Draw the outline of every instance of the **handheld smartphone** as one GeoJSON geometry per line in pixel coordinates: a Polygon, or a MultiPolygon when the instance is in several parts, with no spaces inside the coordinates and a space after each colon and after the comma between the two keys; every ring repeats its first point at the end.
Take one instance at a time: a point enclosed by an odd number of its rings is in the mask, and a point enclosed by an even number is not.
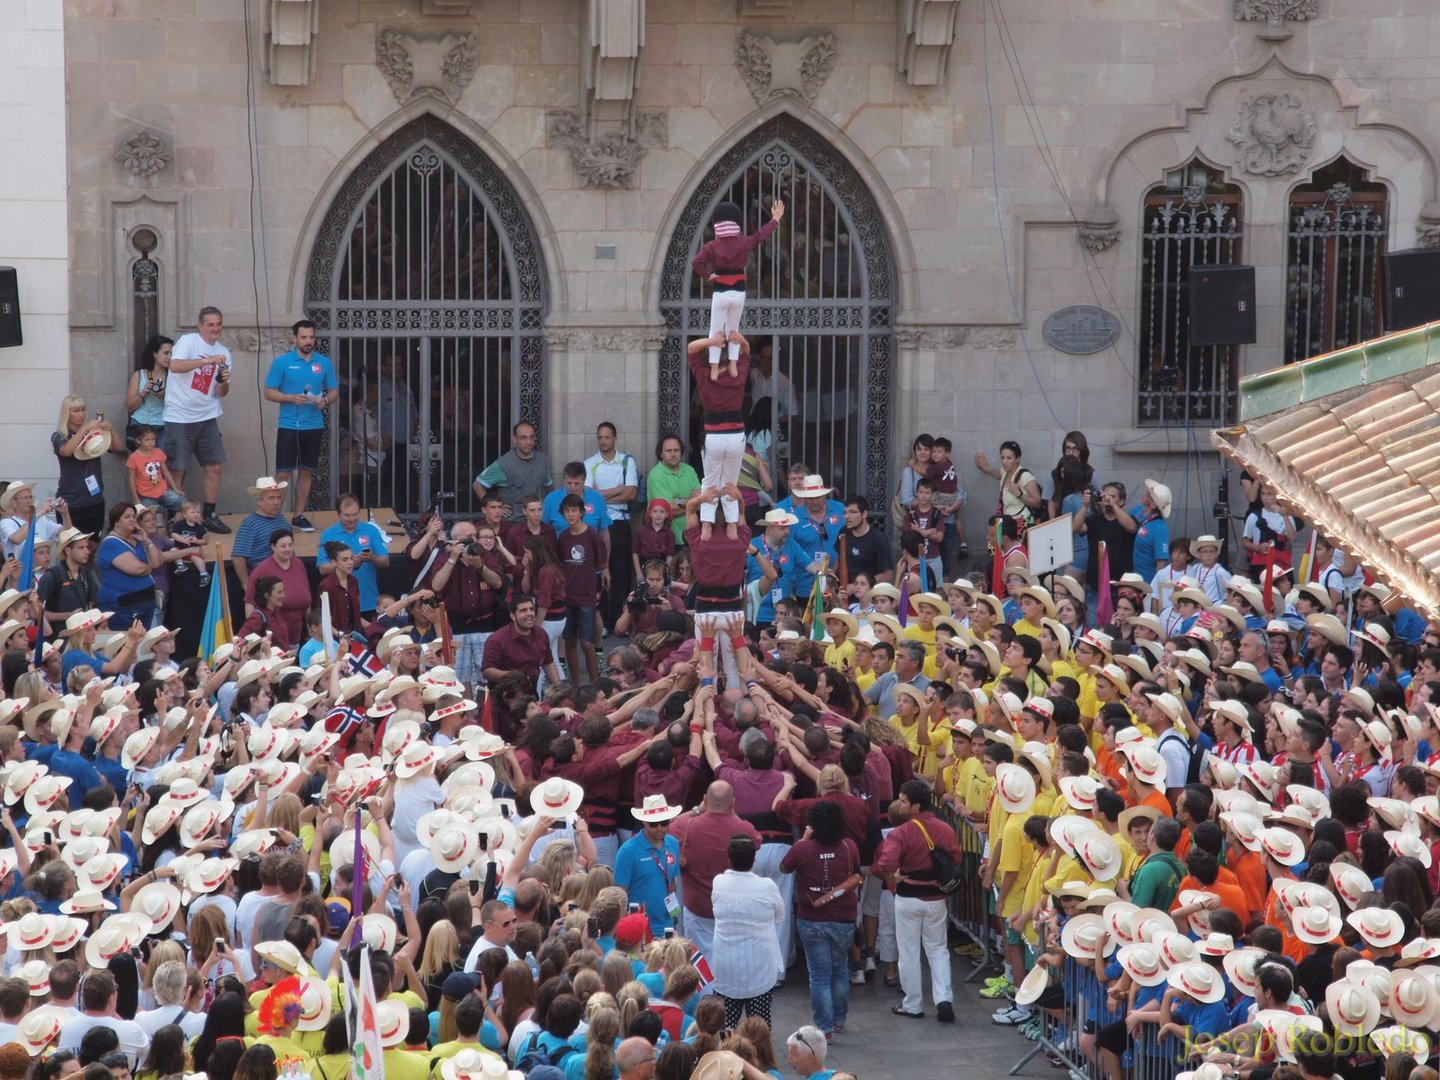
{"type": "Polygon", "coordinates": [[[471,879],[469,883],[469,891],[472,896],[479,895],[481,890],[482,882],[478,879],[471,879]]]}
{"type": "Polygon", "coordinates": [[[226,947],[226,940],[222,937],[216,937],[214,943],[214,947],[216,951],[223,952],[226,947]]]}
{"type": "Polygon", "coordinates": [[[640,904],[636,903],[630,903],[628,906],[628,913],[633,914],[640,911],[640,904]]]}
{"type": "Polygon", "coordinates": [[[508,821],[511,817],[510,807],[506,804],[502,803],[500,808],[501,816],[508,821]]]}
{"type": "Polygon", "coordinates": [[[483,852],[488,851],[488,833],[482,830],[479,834],[478,841],[479,850],[483,852]]]}
{"type": "Polygon", "coordinates": [[[676,935],[674,927],[667,927],[664,931],[664,938],[669,939],[673,939],[676,935]]]}
{"type": "Polygon", "coordinates": [[[594,916],[590,916],[587,920],[587,934],[592,940],[599,938],[599,927],[598,918],[594,916]]]}

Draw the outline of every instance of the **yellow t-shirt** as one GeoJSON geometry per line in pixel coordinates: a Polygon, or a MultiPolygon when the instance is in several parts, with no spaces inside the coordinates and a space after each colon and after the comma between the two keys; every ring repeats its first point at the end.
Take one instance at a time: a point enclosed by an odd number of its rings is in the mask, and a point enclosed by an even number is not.
{"type": "Polygon", "coordinates": [[[1072,881],[1082,881],[1089,882],[1093,879],[1081,861],[1062,852],[1053,875],[1046,879],[1044,883],[1044,892],[1048,895],[1052,895],[1055,890],[1072,881]]]}
{"type": "Polygon", "coordinates": [[[985,774],[982,762],[978,755],[961,763],[961,781],[964,787],[961,791],[966,809],[973,814],[983,814],[993,789],[993,779],[985,774]]]}
{"type": "Polygon", "coordinates": [[[898,716],[892,716],[888,721],[891,726],[901,733],[914,760],[914,773],[931,780],[937,773],[939,758],[950,753],[952,742],[950,731],[940,729],[948,726],[944,720],[929,726],[929,745],[921,744],[918,738],[921,723],[927,722],[921,718],[911,725],[905,725],[898,716]]]}
{"type": "MultiPolygon", "coordinates": [[[[1044,872],[1048,860],[1037,853],[1037,857],[1033,860],[1025,885],[1022,910],[1033,912],[1044,896],[1044,872]]],[[[1033,918],[1024,928],[1022,936],[1032,945],[1038,943],[1038,932],[1033,918]]]]}
{"type": "Polygon", "coordinates": [[[1011,626],[1017,635],[1022,635],[1039,638],[1042,627],[1023,618],[1015,621],[1011,626]]]}
{"type": "Polygon", "coordinates": [[[832,643],[825,648],[824,658],[826,665],[837,670],[842,670],[848,665],[853,665],[855,652],[855,646],[852,641],[847,640],[837,645],[832,643]]]}
{"type": "Polygon", "coordinates": [[[289,1038],[267,1035],[259,1035],[245,1040],[247,1047],[259,1045],[269,1046],[274,1052],[277,1064],[283,1073],[286,1062],[297,1062],[308,1065],[312,1058],[311,1054],[289,1038]]]}
{"type": "Polygon", "coordinates": [[[395,1047],[384,1050],[383,1056],[386,1080],[427,1080],[430,1072],[429,1057],[395,1047]]]}
{"type": "Polygon", "coordinates": [[[928,630],[923,629],[917,621],[913,621],[903,628],[901,636],[901,641],[910,640],[919,641],[924,644],[927,650],[927,655],[933,657],[936,650],[937,632],[932,628],[928,630]]]}
{"type": "Polygon", "coordinates": [[[863,695],[874,683],[878,677],[877,673],[873,669],[863,672],[857,670],[852,672],[852,676],[863,695]]]}
{"type": "Polygon", "coordinates": [[[318,1056],[310,1063],[309,1072],[311,1080],[348,1080],[352,1063],[352,1057],[348,1052],[318,1056]]]}
{"type": "Polygon", "coordinates": [[[1018,875],[997,912],[1001,917],[1008,918],[1022,909],[1028,884],[1028,877],[1037,857],[1036,848],[1024,837],[1024,824],[1033,814],[1032,810],[1021,814],[1011,814],[1005,822],[999,862],[996,867],[995,880],[998,889],[1006,876],[1012,873],[1018,875]]]}

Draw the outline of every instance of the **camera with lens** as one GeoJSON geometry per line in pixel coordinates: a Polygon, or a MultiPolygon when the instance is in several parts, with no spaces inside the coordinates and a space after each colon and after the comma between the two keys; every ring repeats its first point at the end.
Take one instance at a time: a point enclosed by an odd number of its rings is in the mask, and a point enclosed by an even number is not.
{"type": "Polygon", "coordinates": [[[484,549],[479,545],[478,541],[471,541],[465,550],[465,554],[472,557],[477,557],[484,554],[484,549]]]}
{"type": "Polygon", "coordinates": [[[635,589],[626,600],[626,608],[633,616],[641,614],[649,606],[658,606],[661,602],[660,598],[651,596],[644,587],[635,589]]]}

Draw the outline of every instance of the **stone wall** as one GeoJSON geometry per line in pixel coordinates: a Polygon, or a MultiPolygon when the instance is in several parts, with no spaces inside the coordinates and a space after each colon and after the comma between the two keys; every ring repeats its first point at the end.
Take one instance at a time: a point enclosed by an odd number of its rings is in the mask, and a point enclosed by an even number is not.
{"type": "Polygon", "coordinates": [[[65,68],[63,21],[57,5],[29,0],[0,0],[0,116],[0,158],[4,163],[4,180],[0,189],[0,264],[16,268],[24,345],[0,351],[0,478],[41,480],[40,498],[51,495],[58,472],[49,437],[57,428],[61,400],[69,390],[67,307],[67,250],[65,68]]]}
{"type": "Polygon", "coordinates": [[[1146,189],[1197,155],[1246,192],[1246,258],[1259,266],[1260,343],[1241,351],[1246,371],[1279,362],[1286,196],[1311,170],[1345,152],[1391,186],[1390,247],[1412,247],[1419,227],[1440,221],[1433,154],[1440,121],[1440,14],[1429,0],[1370,0],[1322,5],[1315,20],[1237,21],[1234,4],[1263,9],[1267,0],[1038,0],[998,6],[981,0],[647,0],[628,0],[285,0],[307,31],[269,27],[270,5],[251,1],[249,50],[265,231],[250,191],[244,6],[235,0],[65,0],[69,131],[72,380],[118,417],[129,346],[123,294],[129,229],[148,224],[159,232],[163,315],[182,329],[202,303],[223,307],[241,368],[227,406],[227,502],[235,507],[262,460],[255,433],[274,427],[253,386],[255,324],[282,327],[301,314],[308,255],[319,221],[348,172],[385,137],[427,109],[440,115],[489,154],[515,186],[537,225],[549,277],[550,407],[544,439],[557,462],[588,452],[595,421],[615,419],[625,447],[646,458],[654,436],[660,259],[693,187],[733,142],[785,109],[835,143],[872,188],[890,233],[900,283],[895,455],[916,430],[951,434],[973,495],[972,536],[993,499],[993,484],[967,465],[973,450],[1018,437],[1035,472],[1047,472],[1067,428],[1088,432],[1102,476],[1163,476],[1194,513],[1187,531],[1207,529],[1217,459],[1185,452],[1209,446],[1207,434],[1136,429],[1134,390],[1139,208],[1146,189]],[[663,115],[663,139],[650,132],[627,186],[591,187],[554,112],[575,110],[601,134],[622,131],[621,116],[663,115]],[[1294,96],[1315,127],[1289,171],[1263,176],[1244,166],[1245,104],[1262,91],[1294,96]],[[1115,348],[1072,357],[1048,349],[1039,328],[1049,314],[1071,304],[1099,304],[1125,324],[1115,348]],[[115,152],[140,131],[152,132],[174,159],[149,177],[130,173],[115,152]],[[795,93],[766,98],[790,77],[793,44],[833,33],[833,55],[793,80],[795,93]],[[454,34],[474,33],[473,57],[449,84],[436,75],[454,34]],[[376,61],[388,39],[408,52],[414,82],[397,87],[376,61]],[[743,31],[770,60],[770,86],[736,57],[743,31]],[[603,41],[590,30],[593,5],[618,21],[603,41]],[[286,47],[272,51],[266,30],[285,30],[286,47]],[[252,205],[259,267],[252,275],[252,205]]]}

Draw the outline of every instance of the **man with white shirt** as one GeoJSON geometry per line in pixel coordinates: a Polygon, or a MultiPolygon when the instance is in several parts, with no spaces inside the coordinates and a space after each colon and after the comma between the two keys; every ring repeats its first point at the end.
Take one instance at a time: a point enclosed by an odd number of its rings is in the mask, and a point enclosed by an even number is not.
{"type": "Polygon", "coordinates": [[[80,977],[80,966],[73,961],[67,959],[57,961],[49,970],[49,997],[47,1005],[69,1016],[78,1015],[77,991],[80,977]]]}
{"type": "Polygon", "coordinates": [[[226,458],[218,420],[223,413],[222,399],[229,393],[233,361],[230,350],[218,340],[223,332],[223,314],[216,307],[202,307],[197,318],[198,332],[182,335],[173,347],[164,408],[165,431],[170,444],[169,464],[176,486],[183,489],[185,476],[193,461],[204,468],[203,524],[211,532],[227,534],[232,530],[219,521],[216,510],[222,467],[226,458]]]}
{"type": "Polygon", "coordinates": [[[608,532],[610,547],[609,565],[611,578],[610,590],[602,605],[605,623],[612,626],[623,611],[625,599],[634,585],[634,570],[632,562],[631,503],[638,495],[639,469],[632,456],[616,449],[617,431],[613,422],[604,421],[598,425],[596,433],[597,452],[584,460],[585,485],[598,492],[605,502],[610,521],[608,532]]]}
{"type": "Polygon", "coordinates": [[[146,1031],[133,1021],[122,1019],[117,1012],[118,991],[114,975],[107,970],[89,970],[81,988],[81,1013],[63,1023],[57,1038],[58,1048],[78,1053],[83,1037],[95,1027],[108,1027],[118,1036],[120,1049],[127,1055],[133,1073],[150,1047],[150,1038],[146,1031]]]}
{"type": "Polygon", "coordinates": [[[489,900],[479,907],[479,925],[482,931],[472,947],[464,966],[464,971],[477,971],[479,956],[489,948],[503,948],[511,962],[521,959],[513,949],[518,917],[514,909],[502,900],[489,900]]]}
{"type": "Polygon", "coordinates": [[[153,1038],[160,1028],[170,1024],[178,1024],[189,1040],[198,1037],[204,1026],[206,1014],[202,1011],[204,987],[203,981],[198,981],[187,991],[187,970],[184,962],[171,960],[159,966],[152,980],[152,990],[156,1003],[156,1009],[138,1011],[134,1021],[153,1038]]]}

